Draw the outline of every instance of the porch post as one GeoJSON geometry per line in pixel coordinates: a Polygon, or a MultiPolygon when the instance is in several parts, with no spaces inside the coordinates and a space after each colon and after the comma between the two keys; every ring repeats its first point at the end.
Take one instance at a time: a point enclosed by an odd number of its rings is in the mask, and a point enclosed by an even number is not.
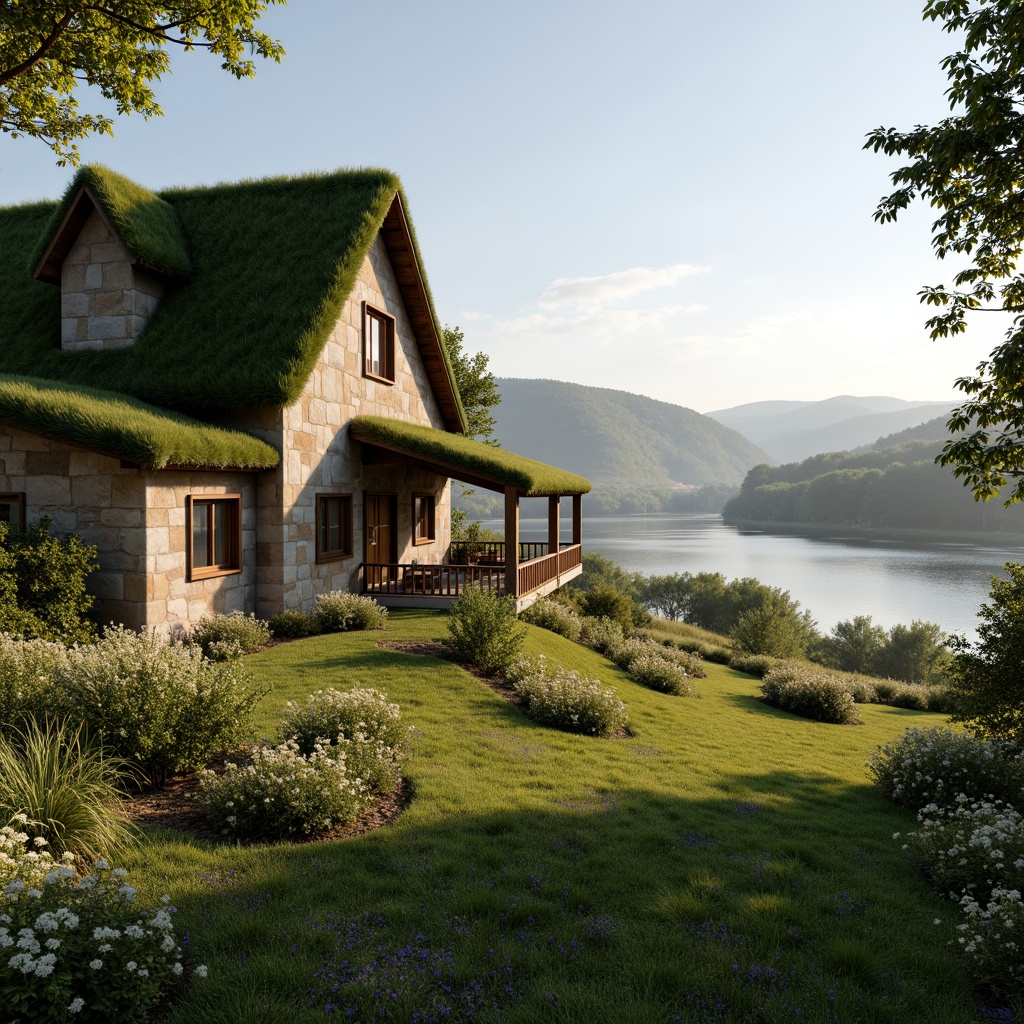
{"type": "Polygon", "coordinates": [[[518,600],[519,595],[518,586],[519,548],[519,495],[514,487],[506,486],[505,493],[504,524],[505,528],[505,594],[518,600]]]}
{"type": "Polygon", "coordinates": [[[559,508],[560,499],[558,495],[551,495],[548,500],[548,554],[555,554],[559,551],[560,539],[560,531],[559,508]]]}
{"type": "Polygon", "coordinates": [[[582,544],[582,494],[573,494],[572,517],[572,544],[577,545],[582,544]]]}

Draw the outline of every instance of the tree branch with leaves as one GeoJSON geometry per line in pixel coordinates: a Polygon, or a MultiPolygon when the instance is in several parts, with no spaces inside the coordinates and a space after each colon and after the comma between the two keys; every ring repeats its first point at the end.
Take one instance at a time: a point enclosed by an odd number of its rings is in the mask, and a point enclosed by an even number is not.
{"type": "Polygon", "coordinates": [[[239,79],[255,76],[255,57],[281,61],[283,46],[255,27],[267,8],[287,0],[189,0],[161,5],[147,0],[121,0],[105,3],[73,3],[66,0],[0,0],[0,130],[13,138],[26,137],[43,140],[57,156],[59,165],[79,163],[77,141],[94,134],[113,134],[113,119],[101,113],[80,113],[76,91],[83,84],[97,88],[104,99],[114,102],[118,114],[141,113],[145,118],[162,115],[151,85],[170,70],[169,44],[187,51],[201,48],[221,57],[221,67],[239,79]]]}
{"type": "Polygon", "coordinates": [[[932,246],[938,258],[961,258],[965,263],[951,278],[952,284],[924,287],[919,294],[922,302],[938,310],[926,323],[933,340],[964,333],[969,313],[996,310],[1011,318],[1003,341],[970,375],[959,378],[955,385],[968,397],[953,413],[947,426],[957,436],[948,442],[938,460],[971,487],[977,500],[993,498],[1010,481],[1013,485],[1007,504],[1024,499],[1024,277],[1017,268],[1024,242],[1024,6],[1017,0],[926,0],[922,16],[959,38],[961,48],[941,61],[950,84],[946,92],[952,114],[932,127],[917,125],[910,133],[882,127],[869,134],[864,148],[910,159],[890,176],[896,189],[880,201],[874,218],[882,223],[893,221],[916,200],[925,200],[938,214],[932,225],[932,246]]]}

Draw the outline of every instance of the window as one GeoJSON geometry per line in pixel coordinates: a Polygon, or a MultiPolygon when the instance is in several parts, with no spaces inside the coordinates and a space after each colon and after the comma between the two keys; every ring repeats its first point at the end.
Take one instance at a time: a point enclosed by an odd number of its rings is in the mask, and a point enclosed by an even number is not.
{"type": "Polygon", "coordinates": [[[435,541],[435,497],[431,495],[414,495],[413,504],[414,544],[421,544],[429,543],[435,541]]]}
{"type": "Polygon", "coordinates": [[[363,342],[365,376],[389,383],[395,383],[394,356],[395,318],[372,307],[368,304],[364,304],[363,342]]]}
{"type": "Polygon", "coordinates": [[[25,495],[23,491],[13,493],[0,493],[0,521],[23,529],[25,525],[25,495]]]}
{"type": "Polygon", "coordinates": [[[218,495],[214,496],[189,496],[186,500],[187,571],[190,581],[241,572],[241,495],[218,495]]]}
{"type": "Polygon", "coordinates": [[[353,500],[351,495],[343,494],[320,494],[316,500],[317,540],[316,559],[318,563],[336,560],[351,556],[353,552],[353,539],[352,518],[353,500]]]}

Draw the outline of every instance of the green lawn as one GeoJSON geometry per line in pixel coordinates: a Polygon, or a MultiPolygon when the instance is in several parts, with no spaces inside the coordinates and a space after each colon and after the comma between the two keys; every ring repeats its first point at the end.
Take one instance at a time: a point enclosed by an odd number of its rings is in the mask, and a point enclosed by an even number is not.
{"type": "Polygon", "coordinates": [[[864,726],[843,728],[795,718],[758,702],[756,680],[715,664],[698,684],[701,699],[672,698],[638,687],[605,658],[531,626],[527,650],[606,681],[629,706],[634,737],[599,741],[537,726],[474,677],[449,662],[377,648],[378,639],[433,639],[444,634],[443,614],[392,612],[388,632],[322,636],[283,645],[249,658],[251,670],[275,686],[260,708],[259,729],[272,736],[284,702],[325,686],[374,685],[400,704],[413,731],[406,773],[415,785],[415,802],[395,824],[346,842],[213,848],[175,833],[151,831],[132,878],[151,899],[170,892],[191,963],[208,963],[209,979],[195,979],[168,1015],[171,1022],[295,1022],[333,1017],[361,1021],[644,1022],[697,1021],[972,1021],[980,1019],[977,999],[948,942],[956,935],[954,907],[934,896],[905,860],[893,833],[911,828],[913,817],[885,802],[868,784],[864,763],[876,746],[913,725],[939,724],[941,716],[877,706],[861,707],[864,726]]]}

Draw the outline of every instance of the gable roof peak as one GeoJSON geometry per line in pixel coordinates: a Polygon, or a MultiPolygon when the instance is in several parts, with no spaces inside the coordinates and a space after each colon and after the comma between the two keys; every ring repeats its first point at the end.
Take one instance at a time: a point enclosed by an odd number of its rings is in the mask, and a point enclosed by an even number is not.
{"type": "Polygon", "coordinates": [[[31,268],[34,278],[51,283],[60,283],[61,266],[93,211],[98,213],[123,246],[131,262],[151,271],[173,278],[187,278],[191,270],[191,262],[176,212],[165,200],[127,178],[101,165],[86,165],[79,170],[70,183],[38,242],[33,253],[31,268]]]}

